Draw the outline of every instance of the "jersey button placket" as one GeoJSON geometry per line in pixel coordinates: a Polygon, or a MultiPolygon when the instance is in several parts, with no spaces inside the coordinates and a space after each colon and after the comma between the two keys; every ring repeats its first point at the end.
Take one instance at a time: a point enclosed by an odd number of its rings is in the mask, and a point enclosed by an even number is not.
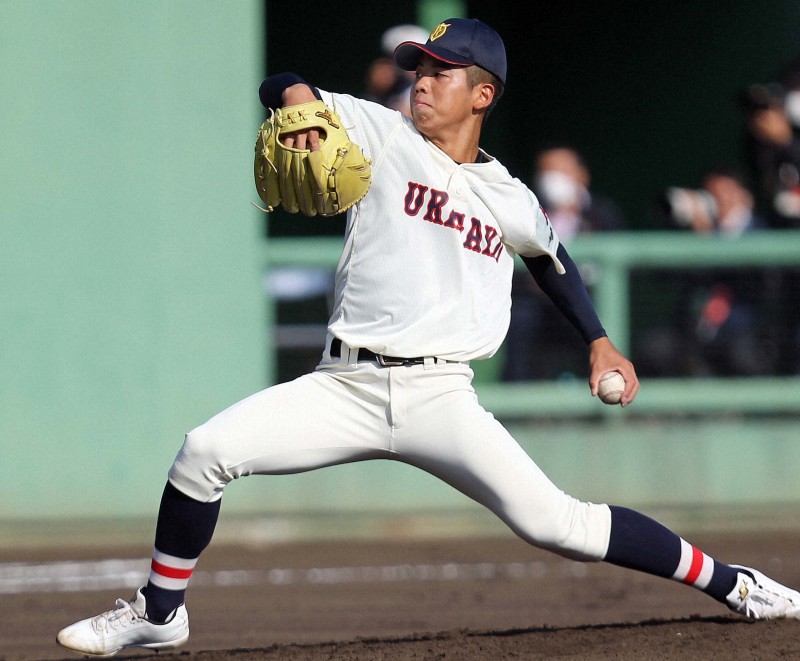
{"type": "Polygon", "coordinates": [[[463,199],[464,197],[464,187],[465,183],[463,175],[459,168],[455,168],[452,172],[448,183],[448,187],[451,193],[454,193],[458,198],[463,199]]]}

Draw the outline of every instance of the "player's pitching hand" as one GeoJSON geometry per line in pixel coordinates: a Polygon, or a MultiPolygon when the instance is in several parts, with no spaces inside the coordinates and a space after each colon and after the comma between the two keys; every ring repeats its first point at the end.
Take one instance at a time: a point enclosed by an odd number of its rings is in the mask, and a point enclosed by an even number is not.
{"type": "Polygon", "coordinates": [[[617,371],[623,376],[626,385],[619,404],[624,407],[633,401],[639,389],[639,381],[632,363],[618,351],[606,336],[593,341],[589,346],[590,352],[589,360],[590,364],[590,374],[589,383],[592,396],[597,396],[600,377],[610,371],[617,371]]]}

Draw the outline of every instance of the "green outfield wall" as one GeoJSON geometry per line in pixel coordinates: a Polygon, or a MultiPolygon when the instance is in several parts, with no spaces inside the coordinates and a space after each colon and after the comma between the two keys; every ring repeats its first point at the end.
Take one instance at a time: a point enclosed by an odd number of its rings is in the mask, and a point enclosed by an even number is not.
{"type": "Polygon", "coordinates": [[[111,1],[95,0],[0,1],[0,86],[2,90],[0,244],[0,518],[140,513],[156,507],[169,464],[186,432],[214,412],[264,385],[261,218],[252,205],[252,152],[260,113],[254,93],[263,77],[263,7],[261,2],[171,0],[111,1]]]}

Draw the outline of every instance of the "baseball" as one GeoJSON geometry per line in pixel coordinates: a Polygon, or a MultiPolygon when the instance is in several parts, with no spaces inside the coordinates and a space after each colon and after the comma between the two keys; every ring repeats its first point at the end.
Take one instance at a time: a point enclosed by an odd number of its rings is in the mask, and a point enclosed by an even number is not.
{"type": "Polygon", "coordinates": [[[598,396],[605,404],[614,405],[619,403],[625,388],[625,382],[621,374],[615,371],[611,371],[604,374],[600,379],[598,389],[598,396]]]}

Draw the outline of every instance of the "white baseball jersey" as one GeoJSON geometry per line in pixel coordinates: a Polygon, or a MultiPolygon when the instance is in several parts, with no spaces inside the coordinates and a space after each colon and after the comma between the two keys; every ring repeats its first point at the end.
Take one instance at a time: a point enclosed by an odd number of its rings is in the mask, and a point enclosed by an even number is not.
{"type": "Polygon", "coordinates": [[[515,253],[527,256],[550,255],[560,273],[564,269],[555,256],[559,241],[533,193],[496,160],[487,156],[487,162],[458,164],[416,130],[412,122],[400,113],[351,96],[322,92],[323,100],[336,109],[353,139],[372,161],[373,181],[367,196],[348,212],[344,251],[337,270],[335,304],[328,331],[351,346],[367,348],[377,353],[404,357],[433,356],[458,362],[490,357],[498,350],[508,329],[511,305],[510,288],[515,253]]]}

